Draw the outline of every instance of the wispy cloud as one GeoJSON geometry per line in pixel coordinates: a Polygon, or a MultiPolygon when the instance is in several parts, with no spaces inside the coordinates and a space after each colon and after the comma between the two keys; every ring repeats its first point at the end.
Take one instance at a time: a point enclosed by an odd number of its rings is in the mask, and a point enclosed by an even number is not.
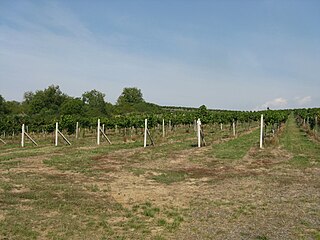
{"type": "Polygon", "coordinates": [[[300,106],[304,106],[312,101],[312,100],[311,96],[306,96],[304,97],[296,97],[295,99],[296,103],[300,106]]]}
{"type": "Polygon", "coordinates": [[[268,108],[273,109],[281,109],[286,108],[288,104],[288,100],[282,97],[278,97],[280,98],[277,98],[270,100],[266,102],[260,106],[256,107],[255,111],[256,110],[264,110],[268,108]]]}

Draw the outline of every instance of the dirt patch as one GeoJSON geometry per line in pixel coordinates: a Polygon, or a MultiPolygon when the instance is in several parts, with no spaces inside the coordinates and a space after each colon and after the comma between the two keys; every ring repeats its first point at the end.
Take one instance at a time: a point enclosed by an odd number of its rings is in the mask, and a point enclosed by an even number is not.
{"type": "MultiPolygon", "coordinates": [[[[122,204],[127,207],[137,204],[143,203],[149,201],[154,203],[159,206],[166,205],[170,205],[182,207],[187,207],[193,195],[200,192],[199,183],[200,181],[193,179],[189,181],[181,183],[175,183],[168,185],[158,183],[151,179],[145,177],[145,175],[136,176],[131,173],[122,171],[124,172],[118,172],[116,177],[113,182],[110,183],[111,189],[111,194],[114,199],[118,202],[122,204]]],[[[151,174],[149,172],[145,174],[151,174]]]]}

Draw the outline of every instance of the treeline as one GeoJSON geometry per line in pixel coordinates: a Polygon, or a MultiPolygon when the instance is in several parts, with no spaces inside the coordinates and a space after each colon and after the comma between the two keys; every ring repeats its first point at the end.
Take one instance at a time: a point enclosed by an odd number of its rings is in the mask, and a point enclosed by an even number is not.
{"type": "MultiPolygon", "coordinates": [[[[0,132],[17,132],[21,130],[21,124],[24,123],[28,126],[29,131],[39,132],[44,131],[50,132],[54,130],[55,124],[58,120],[61,129],[64,129],[71,133],[75,131],[76,122],[79,122],[80,126],[85,128],[96,127],[97,119],[100,118],[102,123],[108,128],[143,127],[145,118],[148,118],[149,127],[155,126],[165,120],[167,125],[170,120],[171,126],[181,124],[193,124],[195,119],[200,118],[203,124],[214,123],[232,124],[232,122],[247,122],[259,120],[262,113],[264,114],[266,124],[278,124],[285,121],[292,110],[241,111],[215,110],[208,110],[204,104],[198,108],[194,108],[162,106],[146,102],[140,89],[134,87],[130,88],[124,88],[122,93],[118,98],[115,104],[105,101],[105,94],[96,90],[84,92],[81,97],[72,97],[62,92],[58,86],[52,85],[45,89],[32,92],[26,92],[22,102],[12,101],[6,101],[0,94],[0,132]]],[[[315,110],[319,115],[319,109],[315,110]]]]}
{"type": "Polygon", "coordinates": [[[58,86],[52,85],[43,90],[38,90],[34,92],[24,92],[23,102],[13,101],[6,101],[0,94],[0,131],[18,131],[23,123],[27,124],[32,131],[52,131],[55,120],[61,122],[61,127],[67,128],[71,132],[73,129],[72,124],[78,121],[85,127],[90,127],[95,122],[98,117],[109,119],[121,116],[127,116],[131,114],[135,114],[139,115],[144,113],[155,114],[161,112],[161,108],[154,104],[146,102],[143,98],[141,90],[137,88],[124,88],[121,94],[114,105],[109,102],[105,101],[105,94],[95,89],[90,91],[84,92],[81,97],[72,97],[62,92],[58,86]]]}

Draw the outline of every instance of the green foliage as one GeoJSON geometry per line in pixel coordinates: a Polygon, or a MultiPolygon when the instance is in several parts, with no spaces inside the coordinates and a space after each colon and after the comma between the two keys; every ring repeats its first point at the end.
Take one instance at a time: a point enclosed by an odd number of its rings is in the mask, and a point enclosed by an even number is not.
{"type": "Polygon", "coordinates": [[[133,88],[124,88],[122,93],[119,97],[117,101],[118,106],[119,105],[126,104],[135,104],[144,102],[143,96],[141,90],[135,87],[131,87],[133,88]]]}
{"type": "Polygon", "coordinates": [[[98,91],[94,89],[88,92],[85,92],[82,96],[82,101],[84,102],[86,111],[87,111],[87,114],[92,116],[96,116],[107,113],[106,112],[105,109],[106,108],[105,104],[106,105],[104,98],[105,98],[105,94],[98,91]]]}
{"type": "Polygon", "coordinates": [[[61,106],[63,102],[67,99],[67,96],[61,92],[59,86],[50,85],[47,89],[43,90],[39,90],[34,94],[28,94],[27,99],[26,99],[29,103],[30,108],[29,109],[31,114],[58,114],[61,106]]]}
{"type": "Polygon", "coordinates": [[[3,99],[2,95],[0,95],[0,116],[7,113],[6,105],[5,102],[6,104],[4,97],[3,99]]]}
{"type": "MultiPolygon", "coordinates": [[[[163,118],[167,125],[170,120],[173,127],[180,124],[193,124],[195,119],[200,118],[203,124],[212,124],[217,123],[230,124],[234,121],[239,122],[248,122],[260,120],[260,115],[264,113],[266,125],[279,124],[286,121],[291,111],[287,110],[245,111],[209,110],[204,104],[198,108],[172,107],[164,107],[144,101],[141,90],[137,88],[124,88],[122,93],[119,97],[116,106],[104,101],[105,94],[96,90],[93,90],[83,93],[81,98],[74,98],[62,93],[58,86],[52,85],[45,89],[34,92],[26,92],[24,95],[24,101],[21,103],[15,101],[7,102],[0,95],[0,131],[15,132],[21,130],[21,124],[25,123],[31,131],[39,132],[44,131],[53,131],[55,122],[59,121],[61,130],[66,129],[69,133],[73,133],[77,121],[81,127],[95,127],[97,123],[97,119],[101,118],[101,124],[105,124],[106,128],[114,128],[116,125],[121,128],[130,127],[140,128],[144,126],[144,119],[148,118],[148,124],[150,128],[162,123],[163,118]]],[[[308,119],[312,128],[315,124],[315,116],[318,116],[318,123],[320,118],[320,109],[303,109],[295,111],[296,116],[300,116],[308,119]]]]}
{"type": "Polygon", "coordinates": [[[69,99],[63,103],[61,107],[60,114],[65,115],[82,115],[84,112],[84,104],[82,100],[78,98],[72,99],[74,98],[71,98],[69,99]]]}

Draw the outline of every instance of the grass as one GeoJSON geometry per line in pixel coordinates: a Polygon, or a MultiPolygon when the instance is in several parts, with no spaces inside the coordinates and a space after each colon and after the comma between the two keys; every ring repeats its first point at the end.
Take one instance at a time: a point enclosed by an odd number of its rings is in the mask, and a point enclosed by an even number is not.
{"type": "Polygon", "coordinates": [[[280,143],[285,149],[293,154],[293,156],[289,163],[293,166],[304,168],[309,167],[315,165],[320,166],[320,145],[312,140],[303,129],[299,129],[292,115],[288,120],[287,126],[282,137],[280,139],[280,143]]]}
{"type": "Polygon", "coordinates": [[[256,144],[259,140],[259,130],[256,130],[252,132],[252,133],[244,135],[223,143],[215,145],[212,146],[212,151],[210,152],[214,155],[213,156],[219,159],[223,159],[234,160],[243,158],[250,148],[256,144]]]}
{"type": "Polygon", "coordinates": [[[159,183],[166,184],[168,185],[173,183],[183,181],[186,179],[187,175],[187,174],[183,172],[173,171],[165,171],[167,172],[163,172],[159,175],[152,176],[152,179],[159,183]]]}
{"type": "MultiPolygon", "coordinates": [[[[218,126],[205,128],[206,138],[208,146],[200,149],[193,146],[197,141],[192,128],[188,131],[179,127],[176,132],[170,132],[166,138],[155,136],[156,146],[143,149],[140,142],[128,142],[124,144],[120,138],[111,145],[103,144],[99,147],[92,145],[88,147],[83,140],[71,146],[53,146],[17,148],[10,146],[3,146],[0,158],[0,239],[200,239],[235,239],[243,237],[247,239],[319,239],[320,228],[317,224],[319,217],[319,178],[317,170],[320,156],[319,144],[311,140],[307,134],[299,129],[291,116],[280,139],[281,146],[291,153],[289,164],[275,165],[270,164],[269,168],[264,168],[259,165],[250,166],[251,162],[257,163],[256,156],[247,155],[248,151],[259,142],[259,129],[247,134],[244,130],[237,138],[230,138],[230,129],[219,130],[218,126]],[[215,165],[208,165],[205,161],[219,163],[215,165]],[[132,189],[138,189],[139,194],[134,194],[132,189]],[[303,171],[310,167],[312,171],[303,171]]],[[[276,155],[271,155],[270,151],[257,151],[258,158],[272,162],[276,155]]]]}

